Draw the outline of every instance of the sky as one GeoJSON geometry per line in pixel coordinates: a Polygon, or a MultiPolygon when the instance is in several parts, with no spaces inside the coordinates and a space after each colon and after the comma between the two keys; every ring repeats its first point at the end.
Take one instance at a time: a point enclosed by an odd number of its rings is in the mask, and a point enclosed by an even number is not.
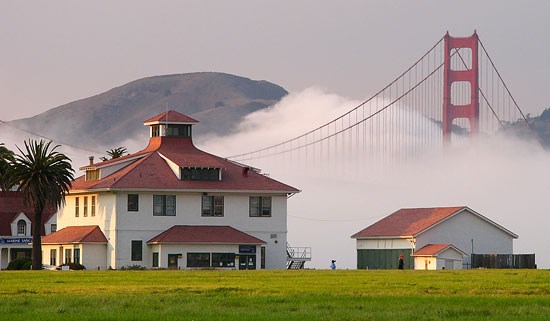
{"type": "MultiPolygon", "coordinates": [[[[228,146],[259,146],[256,137],[262,137],[262,143],[277,143],[281,137],[289,138],[348,110],[392,81],[437,42],[448,30],[452,36],[469,36],[476,30],[519,105],[527,113],[537,115],[550,106],[548,83],[550,73],[548,1],[262,1],[20,1],[0,0],[0,120],[4,121],[33,116],[54,107],[91,96],[140,78],[158,75],[206,71],[223,72],[279,84],[291,94],[272,109],[251,115],[234,135],[205,141],[199,146],[214,154],[225,155],[250,150],[227,150],[228,146]],[[297,109],[309,118],[295,118],[297,109]],[[279,125],[271,128],[259,125],[270,122],[279,125]]],[[[274,162],[257,164],[275,178],[299,188],[302,192],[289,199],[289,240],[293,246],[313,246],[313,260],[308,267],[327,268],[331,259],[336,259],[340,268],[355,268],[355,245],[349,236],[401,207],[421,207],[467,205],[520,235],[513,245],[516,253],[537,253],[537,264],[550,268],[550,256],[547,252],[544,227],[549,226],[547,215],[550,209],[544,201],[550,191],[549,153],[535,145],[496,138],[469,148],[457,147],[447,156],[436,156],[411,161],[407,168],[396,168],[390,172],[366,172],[351,178],[325,174],[322,168],[295,171],[274,162]],[[361,208],[344,204],[361,204],[361,208]]],[[[65,149],[78,168],[87,162],[87,152],[65,149]]],[[[129,151],[144,148],[147,142],[128,142],[129,151]]]]}
{"type": "Polygon", "coordinates": [[[294,93],[315,86],[350,99],[361,100],[386,85],[424,53],[448,31],[453,36],[468,36],[476,30],[522,109],[527,113],[538,114],[550,105],[547,85],[550,68],[548,36],[550,1],[424,1],[205,1],[22,1],[0,0],[0,119],[5,121],[32,116],[61,105],[97,94],[140,78],[157,75],[205,71],[225,72],[258,80],[268,80],[294,93]]]}

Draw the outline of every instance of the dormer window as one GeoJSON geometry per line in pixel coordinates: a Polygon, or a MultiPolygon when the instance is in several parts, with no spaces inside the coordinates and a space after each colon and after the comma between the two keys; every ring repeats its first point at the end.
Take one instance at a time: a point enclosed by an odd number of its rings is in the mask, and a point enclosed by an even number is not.
{"type": "Polygon", "coordinates": [[[95,181],[99,180],[99,170],[97,169],[86,169],[85,181],[95,181]]]}
{"type": "Polygon", "coordinates": [[[26,235],[26,225],[27,225],[25,221],[23,220],[19,220],[17,223],[17,234],[20,235],[26,235]]]}
{"type": "Polygon", "coordinates": [[[186,180],[209,181],[221,181],[221,173],[220,168],[209,168],[187,167],[180,167],[181,180],[186,180]]]}

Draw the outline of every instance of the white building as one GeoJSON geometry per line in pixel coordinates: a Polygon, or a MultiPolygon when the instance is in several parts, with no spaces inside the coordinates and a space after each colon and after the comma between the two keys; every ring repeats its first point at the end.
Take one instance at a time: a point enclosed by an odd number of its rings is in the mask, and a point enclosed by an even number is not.
{"type": "Polygon", "coordinates": [[[411,269],[458,269],[464,266],[470,266],[471,254],[513,254],[513,239],[518,238],[517,235],[491,220],[467,207],[454,207],[422,208],[401,209],[351,236],[356,239],[357,253],[357,269],[396,269],[399,259],[402,254],[406,268],[411,269]]]}
{"type": "MultiPolygon", "coordinates": [[[[32,226],[34,219],[34,210],[25,204],[22,192],[4,191],[0,191],[0,269],[6,269],[10,261],[20,257],[31,257],[32,247],[29,243],[32,242],[32,226]]],[[[43,224],[42,231],[42,235],[48,234],[56,230],[56,222],[55,209],[51,208],[47,208],[43,211],[42,220],[43,224]]]]}
{"type": "Polygon", "coordinates": [[[92,163],[82,168],[86,174],[75,180],[64,207],[60,209],[57,220],[59,231],[43,238],[44,264],[77,261],[89,269],[121,268],[136,265],[148,268],[199,268],[284,269],[286,264],[287,218],[287,196],[300,191],[261,174],[259,170],[229,161],[197,149],[192,143],[192,127],[198,121],[177,112],[169,111],[145,121],[150,131],[149,145],[141,152],[99,163],[92,163]]]}

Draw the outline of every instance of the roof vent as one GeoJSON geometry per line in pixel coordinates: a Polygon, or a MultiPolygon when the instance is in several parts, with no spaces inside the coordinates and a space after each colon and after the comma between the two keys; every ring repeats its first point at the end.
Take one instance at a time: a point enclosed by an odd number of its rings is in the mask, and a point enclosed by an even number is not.
{"type": "Polygon", "coordinates": [[[250,167],[243,167],[242,170],[242,175],[244,176],[248,176],[248,173],[250,169],[250,167]]]}

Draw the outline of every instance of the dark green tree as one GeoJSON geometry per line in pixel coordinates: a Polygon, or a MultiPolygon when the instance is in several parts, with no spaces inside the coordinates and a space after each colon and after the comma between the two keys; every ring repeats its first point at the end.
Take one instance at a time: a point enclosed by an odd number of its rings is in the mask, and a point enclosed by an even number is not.
{"type": "Polygon", "coordinates": [[[126,153],[127,155],[127,149],[124,147],[116,147],[118,148],[114,148],[107,151],[106,152],[110,158],[104,157],[99,158],[103,161],[106,161],[112,159],[118,158],[124,156],[126,153]]]}
{"type": "Polygon", "coordinates": [[[42,228],[42,213],[47,206],[58,207],[65,202],[65,197],[68,193],[71,186],[74,171],[71,166],[69,158],[65,155],[56,151],[59,145],[51,146],[52,141],[46,142],[42,140],[38,141],[32,139],[25,142],[25,150],[22,150],[18,147],[20,154],[16,155],[11,165],[10,175],[19,185],[17,190],[22,192],[28,205],[32,207],[34,211],[34,221],[32,225],[33,240],[32,257],[32,266],[33,270],[40,270],[42,265],[41,226],[42,228]]]}
{"type": "Polygon", "coordinates": [[[5,147],[3,143],[0,143],[0,189],[4,191],[8,191],[13,185],[13,180],[10,179],[9,175],[10,171],[11,163],[14,159],[14,154],[12,151],[5,147]]]}

